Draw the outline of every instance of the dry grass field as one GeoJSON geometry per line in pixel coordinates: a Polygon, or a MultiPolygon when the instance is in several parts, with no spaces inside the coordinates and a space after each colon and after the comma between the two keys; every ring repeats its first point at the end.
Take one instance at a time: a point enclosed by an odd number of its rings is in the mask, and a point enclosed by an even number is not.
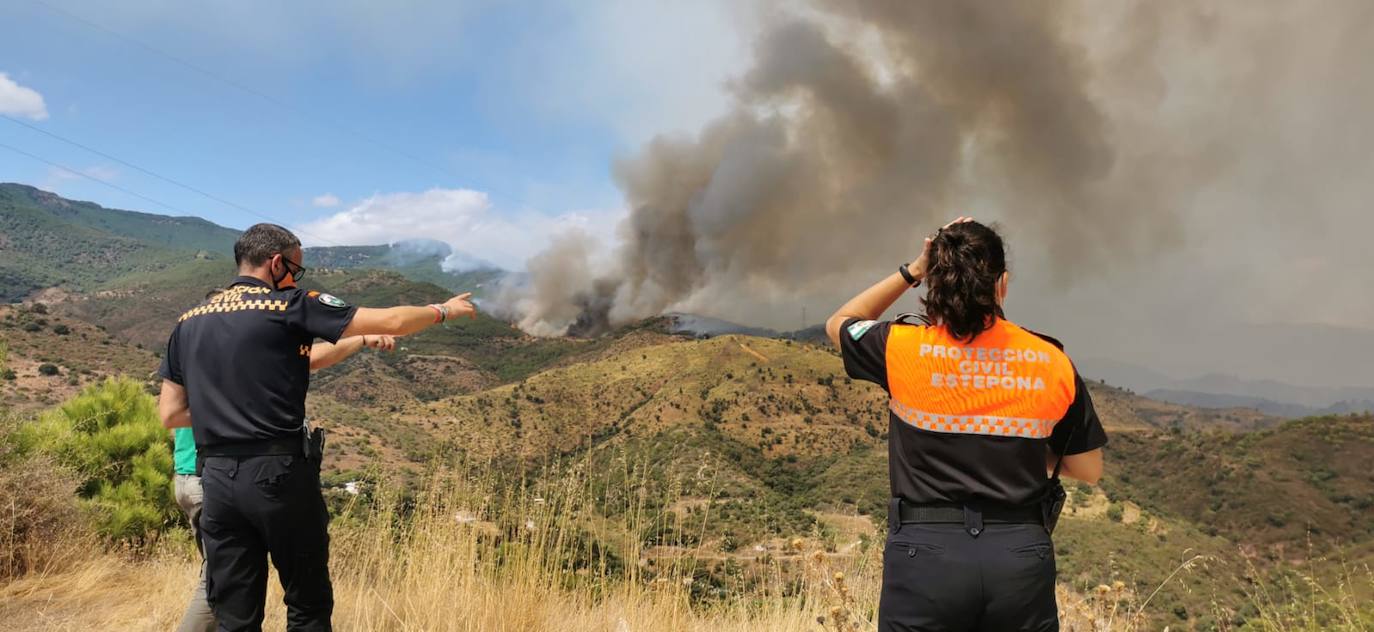
{"type": "MultiPolygon", "coordinates": [[[[582,464],[516,492],[475,468],[435,475],[418,496],[402,498],[381,490],[366,501],[357,496],[334,522],[332,574],[336,592],[335,626],[341,630],[445,630],[470,632],[563,631],[802,632],[874,630],[882,546],[866,544],[830,552],[816,539],[795,538],[765,552],[724,556],[748,588],[719,591],[705,565],[721,563],[719,553],[684,548],[675,555],[649,555],[640,538],[627,536],[683,520],[677,527],[706,529],[710,512],[682,512],[687,501],[647,503],[648,484],[636,484],[624,496],[598,491],[600,474],[582,464]]],[[[0,630],[165,630],[175,628],[198,569],[185,538],[170,538],[140,553],[103,549],[78,531],[48,543],[43,566],[0,587],[0,630]]],[[[1369,609],[1354,597],[1374,580],[1365,568],[1323,586],[1307,577],[1312,603],[1275,602],[1260,588],[1252,595],[1253,615],[1244,630],[1368,630],[1369,609]]],[[[1060,586],[1063,630],[1091,631],[1159,629],[1145,623],[1159,606],[1118,581],[1082,593],[1060,586]]],[[[266,629],[283,629],[285,615],[275,578],[269,584],[266,629]]],[[[1185,557],[1175,573],[1188,575],[1203,556],[1185,557]]],[[[1182,621],[1173,630],[1195,629],[1182,621]]],[[[873,528],[870,542],[882,542],[873,528]]]]}

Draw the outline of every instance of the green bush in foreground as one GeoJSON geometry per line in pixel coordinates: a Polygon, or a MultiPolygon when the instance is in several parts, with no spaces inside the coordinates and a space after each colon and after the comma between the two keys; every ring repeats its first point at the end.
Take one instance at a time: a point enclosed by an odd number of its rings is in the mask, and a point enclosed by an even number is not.
{"type": "Polygon", "coordinates": [[[173,498],[171,481],[172,461],[169,436],[159,421],[154,400],[137,381],[125,378],[112,378],[87,388],[56,409],[43,414],[38,421],[24,426],[15,433],[16,452],[43,454],[74,470],[82,480],[76,493],[90,510],[97,531],[107,537],[136,544],[144,542],[178,523],[178,511],[173,498]]]}

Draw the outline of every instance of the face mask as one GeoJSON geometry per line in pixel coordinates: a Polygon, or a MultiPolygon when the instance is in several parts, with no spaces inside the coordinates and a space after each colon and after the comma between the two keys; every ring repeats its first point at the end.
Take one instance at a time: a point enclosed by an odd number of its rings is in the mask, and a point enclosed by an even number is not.
{"type": "Polygon", "coordinates": [[[282,283],[285,280],[289,273],[289,267],[285,264],[285,260],[283,258],[282,271],[279,276],[275,275],[273,277],[273,290],[280,290],[284,288],[290,288],[295,286],[294,280],[293,278],[291,284],[283,286],[282,283]]]}

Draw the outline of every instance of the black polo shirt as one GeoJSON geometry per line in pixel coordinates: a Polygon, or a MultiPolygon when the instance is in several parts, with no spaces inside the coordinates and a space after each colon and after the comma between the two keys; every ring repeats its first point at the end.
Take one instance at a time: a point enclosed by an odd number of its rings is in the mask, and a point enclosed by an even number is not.
{"type": "Polygon", "coordinates": [[[240,276],[225,291],[184,313],[170,336],[159,372],[163,378],[182,385],[187,391],[195,441],[199,448],[298,435],[305,416],[305,400],[310,378],[309,353],[315,338],[336,343],[358,309],[330,295],[291,287],[275,290],[259,279],[240,276]]]}

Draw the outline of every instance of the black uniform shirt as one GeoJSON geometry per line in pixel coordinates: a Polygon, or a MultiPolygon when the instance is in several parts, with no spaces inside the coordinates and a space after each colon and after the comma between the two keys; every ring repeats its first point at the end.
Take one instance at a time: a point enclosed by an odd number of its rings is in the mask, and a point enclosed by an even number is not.
{"type": "Polygon", "coordinates": [[[162,377],[186,388],[196,444],[201,448],[297,435],[304,420],[311,344],[317,338],[336,343],[358,309],[328,294],[292,288],[274,289],[254,277],[238,277],[227,290],[183,314],[170,336],[159,372],[162,377]]]}
{"type": "MultiPolygon", "coordinates": [[[[889,468],[892,495],[918,504],[990,501],[1018,505],[1036,501],[1043,492],[1047,478],[1044,446],[1048,445],[1056,454],[1081,454],[1107,444],[1107,436],[1097,415],[1085,384],[1074,371],[1074,399],[1048,437],[1044,439],[962,433],[932,432],[906,422],[893,411],[889,412],[889,468]]],[[[843,361],[847,374],[853,378],[873,382],[892,392],[889,383],[888,346],[894,323],[850,319],[843,324],[840,337],[843,361]]],[[[1027,331],[1061,349],[1057,340],[1027,331]]]]}

